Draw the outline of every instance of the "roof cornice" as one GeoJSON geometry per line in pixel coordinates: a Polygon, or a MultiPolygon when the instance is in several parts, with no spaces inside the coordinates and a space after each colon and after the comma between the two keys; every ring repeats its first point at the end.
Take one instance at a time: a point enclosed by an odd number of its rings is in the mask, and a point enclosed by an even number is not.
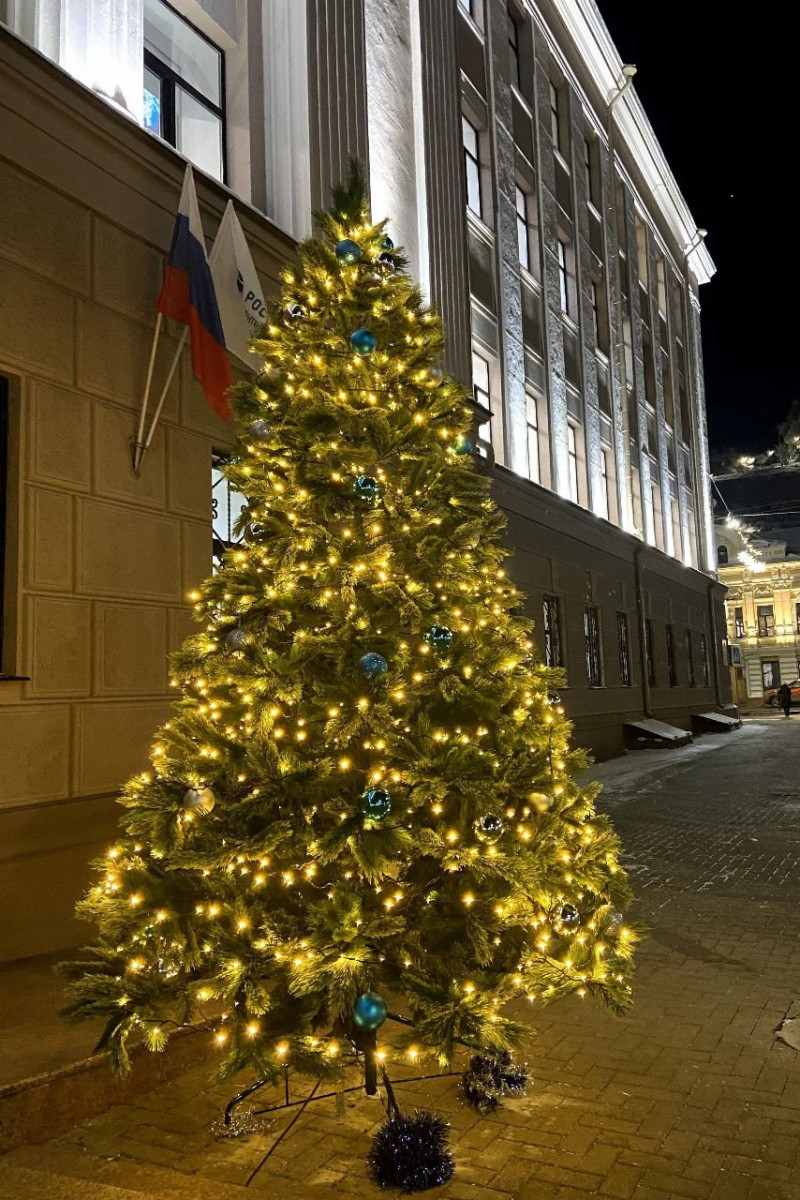
{"type": "MultiPolygon", "coordinates": [[[[614,108],[614,119],[618,131],[642,176],[652,202],[661,214],[677,245],[685,253],[697,238],[697,227],[644,110],[633,88],[629,87],[614,108]]],[[[623,79],[623,63],[594,0],[549,0],[574,44],[575,50],[590,72],[602,96],[610,99],[619,88],[623,79]]],[[[690,268],[700,284],[708,282],[716,272],[715,264],[702,241],[691,253],[690,268]]],[[[533,9],[536,0],[527,0],[533,9]]]]}

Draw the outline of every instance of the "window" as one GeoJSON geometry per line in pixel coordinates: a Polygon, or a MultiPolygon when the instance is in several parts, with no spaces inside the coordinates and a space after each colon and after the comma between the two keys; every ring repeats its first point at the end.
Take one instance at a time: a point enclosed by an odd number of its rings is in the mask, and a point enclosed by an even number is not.
{"type": "Polygon", "coordinates": [[[706,687],[710,686],[710,667],[708,655],[706,635],[704,633],[699,635],[699,648],[703,686],[706,687]]]}
{"type": "Polygon", "coordinates": [[[608,466],[608,458],[609,452],[606,448],[602,448],[600,454],[600,473],[601,477],[600,482],[599,496],[600,504],[598,514],[608,521],[609,513],[610,484],[608,466]]]}
{"type": "Polygon", "coordinates": [[[215,567],[221,566],[225,550],[241,542],[243,537],[234,533],[237,522],[247,504],[246,498],[231,487],[223,472],[228,456],[224,454],[213,454],[211,476],[212,500],[212,560],[215,567]]]}
{"type": "Polygon", "coordinates": [[[608,358],[609,352],[609,331],[605,289],[602,283],[592,278],[591,287],[592,317],[595,348],[608,358]]]}
{"type": "Polygon", "coordinates": [[[473,10],[473,0],[458,0],[460,6],[468,15],[472,17],[474,15],[473,10]]]}
{"type": "Polygon", "coordinates": [[[602,687],[602,674],[598,610],[593,606],[587,606],[584,610],[584,626],[586,645],[586,658],[588,682],[591,687],[602,687]]]}
{"type": "Polygon", "coordinates": [[[482,204],[479,153],[479,133],[466,116],[462,116],[462,132],[466,179],[466,195],[467,205],[478,217],[482,217],[482,204]]]}
{"type": "Polygon", "coordinates": [[[510,81],[518,90],[521,86],[519,27],[516,19],[509,8],[507,15],[509,50],[510,72],[510,81]]]}
{"type": "Polygon", "coordinates": [[[597,156],[597,148],[595,143],[585,138],[584,143],[584,169],[587,199],[594,209],[599,212],[601,205],[600,199],[599,174],[597,156]]]}
{"type": "Polygon", "coordinates": [[[691,630],[686,630],[685,635],[685,645],[687,664],[688,683],[690,687],[696,686],[696,681],[693,651],[693,642],[691,630]]]}
{"type": "Polygon", "coordinates": [[[528,460],[528,476],[533,482],[541,483],[540,468],[538,410],[537,398],[529,393],[526,398],[527,410],[527,438],[528,460]]]}
{"type": "Polygon", "coordinates": [[[560,306],[561,310],[564,314],[569,314],[568,272],[567,263],[567,252],[566,243],[559,239],[557,242],[558,264],[560,306]]]}
{"type": "Polygon", "coordinates": [[[800,602],[796,602],[795,608],[796,612],[796,631],[800,634],[800,602]]]}
{"type": "Polygon", "coordinates": [[[743,615],[743,607],[734,607],[734,636],[738,639],[745,637],[745,631],[743,615]]]}
{"type": "Polygon", "coordinates": [[[669,687],[676,687],[678,682],[677,675],[677,666],[675,654],[675,650],[674,631],[672,625],[666,625],[666,642],[668,671],[669,687]]]}
{"type": "Polygon", "coordinates": [[[628,620],[627,614],[623,612],[617,612],[617,630],[620,683],[628,687],[632,684],[628,620]]]}
{"type": "Polygon", "coordinates": [[[519,263],[529,272],[531,268],[531,261],[528,218],[528,196],[522,188],[517,185],[515,190],[516,206],[516,220],[519,263]]]}
{"type": "Polygon", "coordinates": [[[568,473],[569,495],[571,500],[577,504],[579,501],[579,485],[578,462],[576,438],[576,433],[574,425],[568,424],[567,428],[568,444],[568,473]]]}
{"type": "Polygon", "coordinates": [[[6,508],[9,482],[8,471],[8,444],[9,410],[8,381],[0,375],[0,674],[2,674],[3,664],[4,597],[5,587],[4,571],[6,527],[7,513],[6,508]]]}
{"type": "Polygon", "coordinates": [[[761,660],[762,683],[764,690],[778,687],[781,681],[780,676],[780,663],[776,660],[761,660]]]}
{"type": "Polygon", "coordinates": [[[652,620],[648,619],[645,622],[645,650],[648,682],[650,686],[655,686],[656,682],[656,677],[655,656],[653,626],[652,620]]]}
{"type": "Polygon", "coordinates": [[[549,84],[551,134],[554,148],[563,154],[562,133],[562,96],[561,89],[551,80],[549,84]]]}
{"type": "Polygon", "coordinates": [[[548,667],[562,667],[564,663],[561,634],[560,613],[560,603],[558,597],[546,594],[543,598],[543,627],[545,651],[545,662],[548,667]]]}
{"type": "Polygon", "coordinates": [[[772,604],[757,605],[757,613],[758,637],[771,637],[775,635],[774,610],[772,604]]]}
{"type": "MultiPolygon", "coordinates": [[[[490,398],[490,365],[488,360],[477,351],[473,350],[472,355],[472,371],[474,400],[489,413],[491,409],[490,398]]],[[[481,439],[486,442],[491,442],[491,424],[488,418],[479,428],[478,432],[481,439]]]]}
{"type": "Polygon", "coordinates": [[[144,125],[147,130],[164,139],[197,166],[219,180],[224,180],[224,53],[162,0],[144,0],[144,125]]]}
{"type": "Polygon", "coordinates": [[[729,562],[729,553],[728,548],[724,545],[720,545],[717,547],[718,565],[727,565],[729,562]]]}

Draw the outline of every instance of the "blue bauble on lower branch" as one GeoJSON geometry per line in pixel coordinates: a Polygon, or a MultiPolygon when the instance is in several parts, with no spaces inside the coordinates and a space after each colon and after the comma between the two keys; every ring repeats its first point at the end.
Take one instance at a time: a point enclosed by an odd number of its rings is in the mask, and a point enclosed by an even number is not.
{"type": "Polygon", "coordinates": [[[461,456],[466,456],[471,455],[474,451],[474,443],[468,437],[461,436],[451,445],[451,451],[454,455],[461,456]]]}
{"type": "Polygon", "coordinates": [[[436,652],[444,652],[449,649],[453,641],[454,635],[452,631],[447,627],[443,625],[435,624],[428,629],[423,636],[426,643],[436,652]]]}
{"type": "Polygon", "coordinates": [[[350,337],[350,346],[356,353],[362,356],[370,355],[377,348],[377,338],[371,330],[362,327],[354,331],[350,337]]]}
{"type": "Polygon", "coordinates": [[[392,807],[391,796],[386,790],[376,787],[372,787],[365,790],[360,799],[360,805],[361,811],[366,818],[373,821],[380,821],[388,815],[392,807]]]}
{"type": "Polygon", "coordinates": [[[364,678],[370,682],[384,675],[388,668],[387,660],[381,655],[375,652],[367,652],[359,660],[359,667],[364,678]]]}
{"type": "Polygon", "coordinates": [[[337,258],[349,265],[357,263],[362,258],[362,251],[360,245],[351,239],[343,239],[336,244],[335,251],[337,258]]]}
{"type": "Polygon", "coordinates": [[[367,992],[358,997],[353,1008],[353,1020],[357,1027],[369,1031],[377,1030],[385,1021],[387,1016],[387,1006],[382,996],[375,992],[367,992]]]}

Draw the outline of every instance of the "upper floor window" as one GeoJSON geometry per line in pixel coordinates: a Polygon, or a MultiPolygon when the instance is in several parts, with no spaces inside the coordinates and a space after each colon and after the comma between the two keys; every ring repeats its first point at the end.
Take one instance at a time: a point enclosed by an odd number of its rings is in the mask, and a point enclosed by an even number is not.
{"type": "Polygon", "coordinates": [[[554,148],[560,153],[564,152],[562,100],[563,98],[561,89],[550,79],[549,85],[550,107],[550,118],[551,134],[554,148]]]}
{"type": "Polygon", "coordinates": [[[710,670],[708,657],[707,642],[705,633],[699,634],[699,647],[703,686],[707,688],[710,684],[710,670]]]}
{"type": "Polygon", "coordinates": [[[538,405],[536,396],[526,393],[527,425],[528,475],[531,480],[537,483],[541,482],[539,435],[538,405]]]}
{"type": "Polygon", "coordinates": [[[560,310],[565,314],[569,315],[568,265],[567,264],[567,247],[565,242],[558,238],[557,245],[559,289],[560,310]]]}
{"type": "Polygon", "coordinates": [[[610,507],[609,503],[610,495],[609,456],[609,450],[605,448],[601,448],[600,455],[600,469],[599,510],[598,514],[608,521],[610,507]]]}
{"type": "Polygon", "coordinates": [[[693,646],[692,630],[685,630],[685,648],[687,665],[688,681],[689,686],[693,687],[696,686],[696,681],[693,646]]]}
{"type": "Polygon", "coordinates": [[[587,198],[596,210],[600,210],[599,171],[596,157],[597,153],[596,144],[584,137],[584,170],[587,198]]]}
{"type": "Polygon", "coordinates": [[[507,16],[509,51],[510,81],[517,89],[521,89],[520,49],[519,38],[519,26],[517,20],[510,9],[507,9],[507,16]]]}
{"type": "Polygon", "coordinates": [[[233,489],[222,471],[228,459],[227,455],[214,453],[212,457],[211,484],[212,498],[212,561],[215,569],[221,566],[225,551],[243,540],[242,535],[234,532],[240,516],[247,503],[246,497],[233,489]]]}
{"type": "Polygon", "coordinates": [[[617,631],[620,683],[629,687],[632,683],[628,618],[626,612],[617,612],[617,631]]]}
{"type": "Polygon", "coordinates": [[[568,482],[570,499],[575,503],[579,503],[579,471],[576,434],[576,430],[572,424],[567,424],[568,450],[568,482]]]}
{"type": "Polygon", "coordinates": [[[744,638],[745,634],[745,630],[743,612],[743,607],[738,606],[734,608],[734,636],[738,639],[744,638]]]}
{"type": "MultiPolygon", "coordinates": [[[[476,350],[472,350],[472,368],[473,392],[475,401],[489,413],[491,409],[491,395],[490,362],[485,356],[476,350]]],[[[487,415],[486,421],[479,426],[478,432],[480,439],[487,443],[491,443],[491,421],[487,415]]]]}
{"type": "Polygon", "coordinates": [[[462,133],[466,180],[466,198],[468,206],[478,217],[482,217],[481,176],[479,150],[479,132],[466,116],[462,116],[462,133]]]}
{"type": "Polygon", "coordinates": [[[772,637],[775,633],[774,608],[772,604],[757,605],[757,611],[758,637],[772,637]]]}
{"type": "Polygon", "coordinates": [[[474,17],[474,0],[457,0],[460,6],[469,16],[474,17]]]}
{"type": "Polygon", "coordinates": [[[676,687],[678,682],[677,673],[677,666],[675,648],[674,631],[672,625],[666,625],[666,643],[669,687],[676,687]]]}
{"type": "Polygon", "coordinates": [[[720,545],[717,547],[718,563],[720,565],[727,565],[729,562],[729,553],[728,548],[724,545],[720,545]]]}
{"type": "Polygon", "coordinates": [[[144,0],[144,124],[146,129],[167,141],[194,164],[222,182],[225,175],[224,84],[224,59],[222,51],[162,0],[144,0]]]}
{"type": "Polygon", "coordinates": [[[529,272],[531,268],[530,235],[528,220],[528,194],[517,184],[515,192],[516,219],[519,263],[529,272]]]}
{"type": "Polygon", "coordinates": [[[656,669],[654,635],[653,624],[651,619],[646,619],[645,624],[645,652],[648,682],[650,686],[655,686],[656,682],[656,669]]]}

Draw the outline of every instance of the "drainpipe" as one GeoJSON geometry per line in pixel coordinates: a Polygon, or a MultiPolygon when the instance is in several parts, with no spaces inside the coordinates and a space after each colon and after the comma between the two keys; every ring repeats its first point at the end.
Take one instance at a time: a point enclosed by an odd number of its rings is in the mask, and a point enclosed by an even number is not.
{"type": "Polygon", "coordinates": [[[650,688],[647,657],[647,641],[644,591],[642,581],[641,556],[646,547],[642,542],[635,548],[633,558],[635,585],[637,616],[639,631],[640,665],[641,678],[642,704],[644,717],[653,717],[650,696],[650,688]]]}
{"type": "Polygon", "coordinates": [[[713,595],[714,582],[708,582],[707,592],[711,637],[713,645],[712,661],[716,703],[719,708],[724,707],[721,695],[719,660],[719,648],[717,634],[717,626],[713,595]]]}

